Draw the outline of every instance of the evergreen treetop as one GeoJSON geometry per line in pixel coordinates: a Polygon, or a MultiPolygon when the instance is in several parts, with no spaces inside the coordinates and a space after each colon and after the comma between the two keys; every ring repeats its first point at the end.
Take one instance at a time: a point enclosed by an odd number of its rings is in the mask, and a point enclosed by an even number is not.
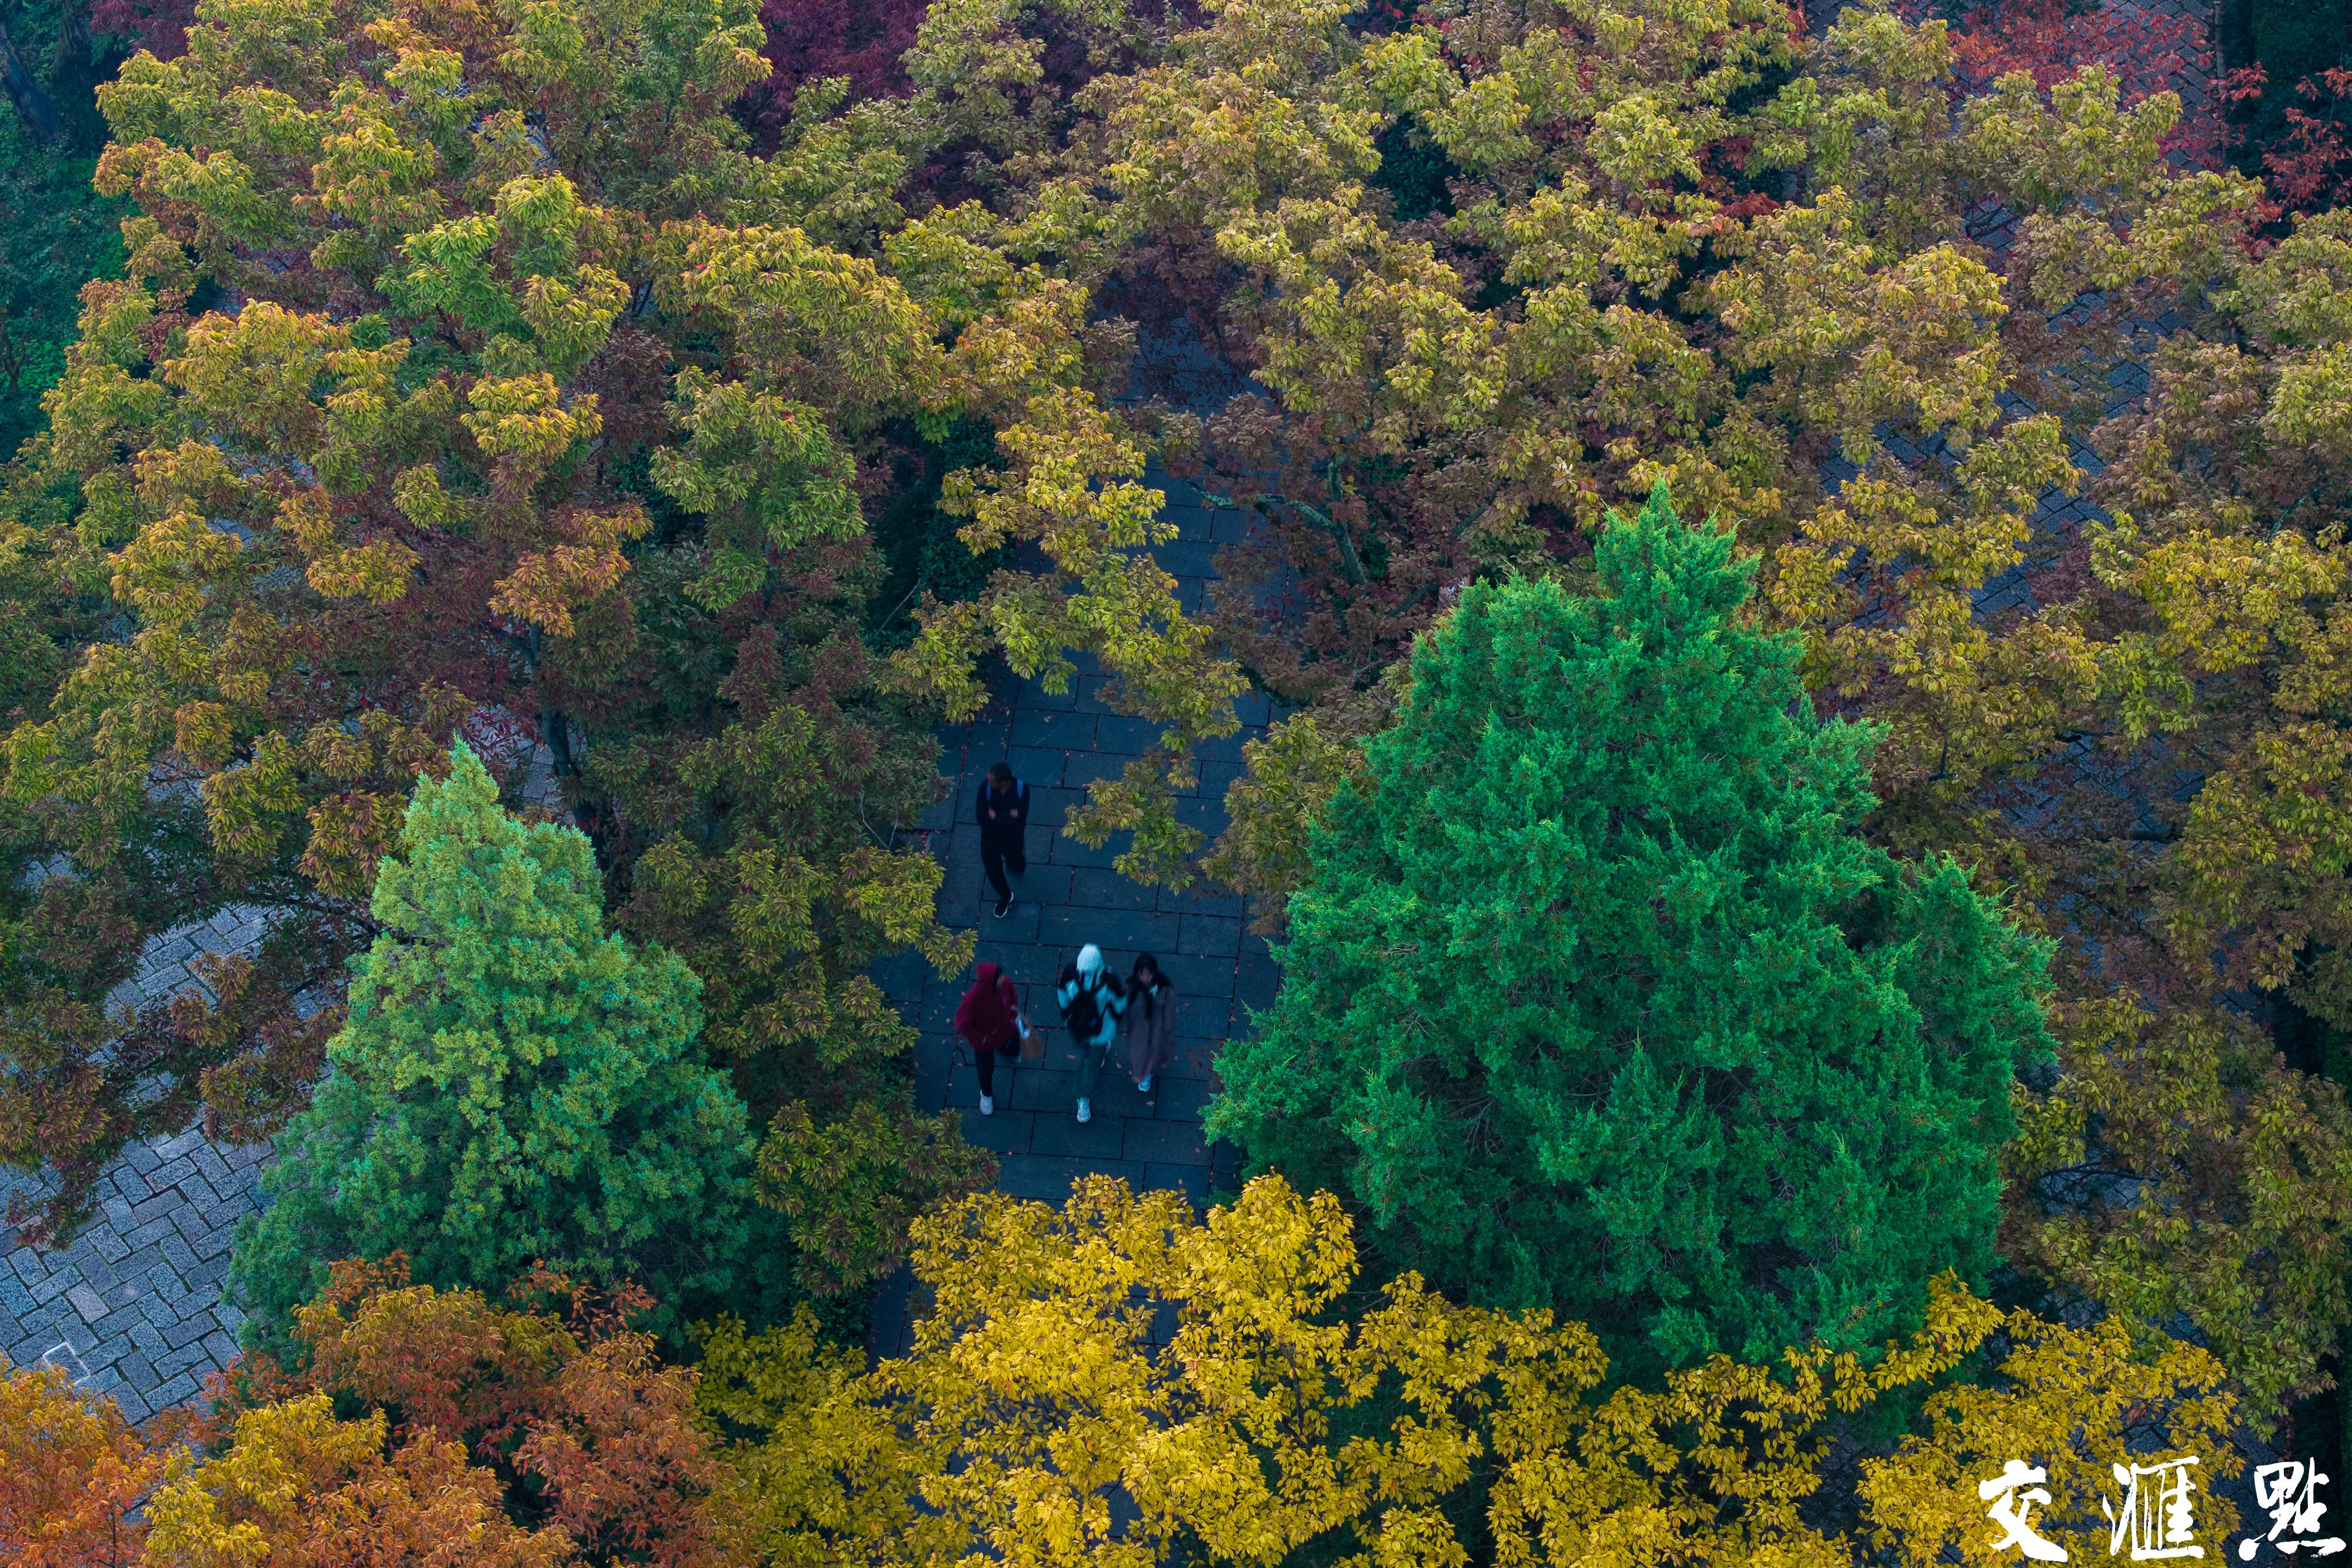
{"type": "Polygon", "coordinates": [[[1309,851],[1313,874],[1291,902],[1286,987],[1255,1037],[1227,1043],[1212,1126],[1300,1185],[1351,1192],[1393,1260],[1492,1305],[1551,1305],[1591,1321],[1631,1369],[1686,1364],[1720,1350],[1755,1359],[1812,1339],[1859,1349],[1915,1321],[1924,1281],[1948,1267],[1979,1280],[1990,1266],[2013,1063],[2049,1046],[2036,1001],[2045,955],[1947,861],[1906,867],[1859,837],[1873,727],[1813,716],[1797,682],[1798,639],[1762,632],[1740,615],[1750,579],[1727,535],[1682,524],[1661,486],[1637,518],[1613,517],[1598,545],[1599,596],[1578,598],[1552,581],[1476,585],[1416,649],[1398,724],[1367,743],[1368,779],[1343,783],[1309,851]]]}
{"type": "Polygon", "coordinates": [[[402,830],[402,852],[383,861],[371,906],[384,929],[354,965],[347,1021],[330,1047],[331,1075],[278,1143],[282,1160],[263,1180],[275,1204],[241,1228],[234,1272],[253,1299],[265,1337],[282,1330],[337,1259],[408,1253],[418,1279],[446,1287],[502,1282],[545,1260],[602,1282],[640,1278],[667,1303],[726,1286],[743,1242],[750,1144],[742,1103],[698,1052],[699,981],[675,954],[604,932],[597,872],[586,837],[552,822],[525,823],[501,810],[488,770],[461,742],[446,780],[421,779],[402,830]]]}

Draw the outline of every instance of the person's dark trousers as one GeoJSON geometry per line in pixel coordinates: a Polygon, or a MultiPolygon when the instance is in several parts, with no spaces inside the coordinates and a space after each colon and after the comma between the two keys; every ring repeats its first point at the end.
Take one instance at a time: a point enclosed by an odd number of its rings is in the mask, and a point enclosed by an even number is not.
{"type": "Polygon", "coordinates": [[[983,872],[1000,901],[1010,900],[1012,894],[1006,873],[1016,878],[1023,876],[1026,869],[1022,833],[1016,830],[1003,834],[983,832],[981,851],[983,872]]]}
{"type": "Polygon", "coordinates": [[[993,1097],[993,1071],[997,1051],[994,1048],[980,1047],[972,1051],[979,1092],[983,1096],[993,1097]]]}

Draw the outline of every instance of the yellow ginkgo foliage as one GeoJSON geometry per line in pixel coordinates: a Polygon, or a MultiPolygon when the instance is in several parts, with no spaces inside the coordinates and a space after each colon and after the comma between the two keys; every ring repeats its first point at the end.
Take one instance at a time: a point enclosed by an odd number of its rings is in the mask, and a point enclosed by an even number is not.
{"type": "MultiPolygon", "coordinates": [[[[730,1450],[743,1560],[782,1563],[1093,1564],[1140,1568],[1186,1556],[1265,1568],[1289,1561],[1452,1568],[1477,1554],[1507,1568],[1842,1564],[1892,1552],[1907,1564],[1992,1534],[1975,1487],[2012,1458],[2050,1468],[2061,1540],[2088,1542],[2110,1462],[2196,1456],[2211,1479],[2236,1473],[2225,1438],[2234,1409],[2217,1360],[2186,1344],[2147,1358],[2120,1326],[2076,1329],[1993,1308],[1945,1277],[1911,1337],[1864,1357],[1797,1348],[1769,1367],[1717,1358],[1652,1388],[1612,1387],[1599,1343],[1582,1324],[1454,1304],[1408,1273],[1375,1292],[1360,1288],[1352,1228],[1338,1199],[1264,1176],[1202,1218],[1176,1192],[1134,1194],[1114,1178],[1091,1176],[1060,1209],[984,1194],[919,1223],[916,1273],[928,1303],[909,1354],[861,1375],[801,1325],[752,1337],[729,1324],[709,1341],[699,1396],[707,1418],[740,1438],[730,1450]],[[1881,1457],[1853,1469],[1854,1444],[1874,1440],[1881,1457]],[[1886,1437],[1908,1414],[1916,1435],[1886,1437]]],[[[2200,1497],[2200,1536],[2216,1543],[2235,1526],[2225,1502],[2200,1497]]]]}
{"type": "Polygon", "coordinates": [[[331,1396],[312,1393],[241,1414],[226,1452],[208,1460],[181,1459],[171,1479],[150,1502],[145,1561],[153,1568],[243,1568],[262,1563],[319,1565],[413,1562],[464,1563],[469,1568],[551,1568],[572,1556],[572,1538],[559,1531],[525,1531],[503,1516],[498,1482],[488,1470],[468,1467],[463,1446],[427,1430],[386,1453],[386,1418],[380,1409],[355,1422],[335,1420],[331,1396]]]}

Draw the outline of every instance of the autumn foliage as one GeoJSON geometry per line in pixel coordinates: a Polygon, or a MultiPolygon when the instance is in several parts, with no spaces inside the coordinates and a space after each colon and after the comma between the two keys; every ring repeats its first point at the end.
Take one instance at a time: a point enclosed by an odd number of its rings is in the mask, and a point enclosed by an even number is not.
{"type": "Polygon", "coordinates": [[[659,1364],[650,1338],[629,1322],[649,1303],[640,1292],[593,1293],[545,1272],[520,1281],[509,1305],[494,1305],[478,1292],[408,1284],[405,1260],[338,1264],[326,1289],[299,1317],[299,1371],[289,1373],[265,1359],[243,1363],[223,1385],[225,1439],[207,1458],[181,1460],[151,1505],[150,1563],[205,1564],[259,1543],[272,1559],[359,1564],[463,1538],[496,1564],[643,1563],[675,1568],[718,1563],[709,1499],[720,1473],[693,1420],[693,1374],[659,1364]]]}
{"type": "MultiPolygon", "coordinates": [[[[2259,150],[2258,160],[2278,213],[2315,213],[2352,204],[2352,69],[2332,68],[2292,83],[2291,96],[2282,109],[2284,135],[2259,150]]],[[[2222,83],[2224,98],[2234,105],[2263,99],[2273,89],[2266,68],[2257,63],[2230,72],[2222,83]]]]}
{"type": "Polygon", "coordinates": [[[0,1375],[0,1556],[19,1568],[125,1568],[139,1561],[146,1529],[132,1514],[165,1474],[173,1440],[186,1427],[179,1413],[171,1413],[142,1427],[133,1427],[110,1401],[86,1399],[59,1368],[40,1365],[0,1375]]]}
{"type": "MultiPolygon", "coordinates": [[[[197,1565],[230,1560],[371,1563],[462,1534],[489,1563],[916,1563],[971,1556],[1152,1563],[1182,1548],[1215,1563],[1256,1565],[1352,1552],[1460,1564],[1475,1542],[1511,1567],[1623,1561],[1739,1563],[1990,1562],[1976,1482],[2020,1453],[2049,1466],[2053,1499],[2039,1524],[2079,1553],[2105,1538],[2113,1461],[2197,1454],[2217,1481],[2236,1474],[2224,1371],[2208,1353],[2177,1343],[2147,1354],[2120,1321],[2084,1329],[1998,1310],[1939,1278],[1920,1332],[1860,1354],[1800,1346],[1762,1365],[1717,1355],[1647,1388],[1621,1383],[1582,1324],[1454,1305],[1410,1274],[1370,1287],[1340,1203],[1264,1177],[1203,1219],[1180,1198],[1094,1177],[1062,1207],[971,1197],[919,1224],[915,1263],[929,1301],[908,1355],[873,1367],[814,1337],[807,1319],[752,1335],[725,1322],[709,1334],[699,1372],[656,1366],[625,1320],[636,1302],[535,1277],[510,1305],[405,1284],[401,1263],[345,1263],[302,1320],[304,1371],[253,1366],[229,1393],[222,1437],[205,1458],[179,1458],[148,1507],[147,1563],[197,1565]],[[1853,1440],[1883,1414],[1911,1428],[1853,1463],[1853,1440]]],[[[99,1444],[66,1451],[49,1495],[117,1483],[99,1444]]],[[[2226,1540],[2237,1516],[2210,1491],[2197,1504],[2200,1536],[2226,1540]]]]}
{"type": "Polygon", "coordinates": [[[351,1561],[461,1537],[487,1562],[1357,1560],[1801,1563],[1982,1557],[1976,1479],[2015,1449],[2053,1463],[2051,1530],[2093,1556],[2102,1468],[2122,1453],[2221,1453],[2233,1421],[2267,1432],[2339,1375],[2352,1311],[2352,243],[2340,78],[2315,76],[2258,168],[2231,168],[2182,99],[2200,40],[2156,8],[1998,0],[1947,18],[1865,2],[1807,29],[1782,0],[959,1],[868,6],[731,0],[211,0],[106,85],[102,190],[128,204],[122,265],[85,288],[80,334],[0,497],[0,1142],[28,1238],[62,1240],[129,1140],[185,1126],[306,1145],[272,1180],[300,1195],[244,1244],[284,1364],[249,1366],[204,1449],[173,1460],[44,1374],[15,1374],[5,1452],[60,1455],[59,1479],[0,1478],[71,1551],[115,1550],[134,1494],[157,1561],[351,1561]],[[985,1196],[992,1159],[909,1083],[919,1033],[875,978],[894,955],[950,977],[974,953],[920,826],[942,800],[937,739],[1011,676],[1066,695],[1081,679],[1153,737],[1061,825],[1135,881],[1249,894],[1262,925],[1324,956],[1229,1059],[1227,1118],[1270,1175],[1210,1214],[1094,1182],[1059,1211],[985,1196]],[[1666,755],[1643,710],[1493,686],[1433,740],[1414,671],[1503,602],[1590,617],[1622,580],[1607,519],[1658,495],[1660,534],[1753,586],[1704,640],[1678,588],[1590,667],[1671,706],[1736,647],[1785,672],[1756,713],[1842,750],[1685,746],[1667,791],[1622,760],[1666,755]],[[1665,1267],[1546,1297],[1484,1289],[1587,1265],[1505,1224],[1607,1155],[1626,1175],[1618,1228],[1696,1269],[1722,1226],[1640,1177],[1733,1167],[1757,1290],[1720,1343],[1665,1267]],[[1674,850],[1685,904],[1592,869],[1730,781],[1805,806],[1818,859],[1742,862],[1784,820],[1674,850]],[[1727,1066],[1697,950],[1784,965],[1786,931],[1839,964],[1837,989],[1758,978],[1772,1053],[1727,1066]],[[923,1291],[915,1352],[870,1370],[795,1306],[854,1301],[911,1251],[923,1291]],[[1923,1039],[1903,1092],[1748,1114],[1854,1017],[1859,1062],[1923,1039]],[[172,1000],[122,989],[157,936],[229,915],[254,939],[172,1000]],[[1907,1153],[1937,1162],[1932,1249],[1899,1256],[1857,1220],[1907,1153]],[[625,1034],[701,1130],[618,1149],[601,1086],[635,1071],[625,1034]],[[553,1062],[532,944],[560,925],[610,962],[561,995],[586,1073],[553,1062]],[[1218,515],[1214,586],[1189,599],[1160,471],[1196,483],[1218,515]],[[1604,1145],[1580,1107],[1617,1085],[1686,1134],[1669,1161],[1604,1145]],[[1402,1170],[1366,1146],[1492,1181],[1405,1235],[1402,1170]],[[1780,1316],[1780,1281],[1834,1253],[1853,1280],[1813,1317],[1780,1316]],[[379,893],[439,855],[455,913],[425,928],[379,893]],[[1621,770],[1605,810],[1527,759],[1577,746],[1621,770]],[[1239,772],[1202,766],[1249,693],[1283,705],[1239,772]],[[2036,1312],[1999,1312],[1939,1273],[2000,1255],[2036,1312]],[[2034,976],[1942,986],[1955,930],[2034,976]],[[1403,804],[1484,726],[1449,817],[1403,804]],[[538,1259],[616,1295],[526,1298],[503,1293],[538,1259]],[[412,800],[462,800],[478,831],[404,839],[412,800]],[[1692,996],[1671,1045],[1640,1041],[1663,973],[1692,996]],[[1539,1066],[1584,1016],[1608,1023],[1570,1081],[1539,1066]],[[452,985],[442,958],[496,930],[505,956],[452,985]],[[404,1245],[417,1279],[329,1262],[404,1245]],[[1674,1342],[1653,1364],[1623,1353],[1636,1315],[1674,1342]],[[707,1267],[757,1228],[759,1270],[707,1267]],[[1615,999],[1546,988],[1582,963],[1615,999]],[[887,592],[897,562],[964,562],[887,592]]]}

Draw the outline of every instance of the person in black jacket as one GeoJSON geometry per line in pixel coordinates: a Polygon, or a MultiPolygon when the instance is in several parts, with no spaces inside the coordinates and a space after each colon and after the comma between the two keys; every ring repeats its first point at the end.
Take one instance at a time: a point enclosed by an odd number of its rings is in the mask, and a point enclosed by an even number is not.
{"type": "Polygon", "coordinates": [[[1000,918],[1008,915],[1013,905],[1013,891],[1007,881],[1007,873],[1016,881],[1024,876],[1026,865],[1024,843],[1031,798],[1025,782],[1016,779],[1004,762],[992,765],[979,789],[975,814],[981,829],[981,852],[983,871],[997,897],[993,913],[1000,918]]]}

